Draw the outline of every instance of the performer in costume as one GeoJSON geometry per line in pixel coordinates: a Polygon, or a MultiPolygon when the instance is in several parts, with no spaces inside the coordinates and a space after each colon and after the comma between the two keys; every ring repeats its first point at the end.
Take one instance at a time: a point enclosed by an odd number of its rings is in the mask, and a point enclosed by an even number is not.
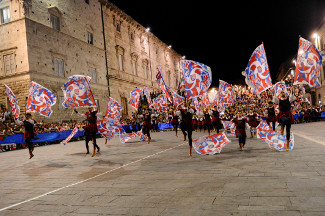
{"type": "Polygon", "coordinates": [[[208,133],[210,137],[211,122],[211,118],[208,110],[205,110],[204,115],[204,125],[203,123],[204,129],[204,133],[206,129],[207,131],[208,129],[208,133]]]}
{"type": "Polygon", "coordinates": [[[235,131],[236,136],[239,140],[240,151],[243,151],[243,149],[246,143],[246,128],[250,128],[250,127],[247,122],[247,119],[243,117],[242,113],[240,110],[237,114],[238,117],[235,117],[232,121],[233,123],[230,129],[232,129],[236,128],[235,131]]]}
{"type": "Polygon", "coordinates": [[[276,115],[274,105],[272,101],[270,101],[268,102],[267,113],[267,119],[266,119],[268,126],[269,124],[270,129],[275,130],[276,120],[276,115]]]}
{"type": "Polygon", "coordinates": [[[77,113],[79,112],[75,109],[74,108],[75,113],[81,116],[82,117],[86,118],[87,123],[85,127],[84,128],[85,132],[84,133],[85,137],[86,149],[87,150],[86,154],[89,154],[89,146],[88,144],[91,139],[93,143],[93,152],[91,156],[94,157],[96,153],[96,148],[98,153],[100,150],[100,149],[96,142],[96,133],[98,132],[97,123],[97,115],[98,110],[93,110],[93,108],[91,107],[89,107],[87,112],[83,114],[77,113]]]}
{"type": "Polygon", "coordinates": [[[181,112],[181,116],[180,127],[183,134],[184,140],[185,142],[187,134],[186,129],[187,131],[186,127],[188,123],[188,120],[186,114],[187,116],[187,109],[184,107],[179,110],[181,112]]]}
{"type": "Polygon", "coordinates": [[[256,135],[257,119],[257,114],[254,112],[252,111],[254,110],[250,110],[250,113],[247,118],[248,119],[248,123],[251,129],[251,137],[255,137],[256,135]]]}
{"type": "Polygon", "coordinates": [[[184,118],[186,123],[185,128],[187,132],[189,148],[189,156],[193,155],[192,154],[192,139],[193,125],[192,120],[194,112],[195,114],[195,109],[193,108],[189,108],[185,110],[185,113],[184,118]]]}
{"type": "Polygon", "coordinates": [[[148,144],[150,143],[151,139],[150,133],[151,127],[151,115],[148,109],[147,109],[143,115],[143,118],[142,131],[146,136],[147,134],[148,140],[148,144]]]}
{"type": "Polygon", "coordinates": [[[180,111],[177,110],[173,113],[172,118],[172,122],[171,120],[174,129],[176,133],[176,137],[178,137],[177,134],[177,132],[179,124],[179,119],[180,111]]]}
{"type": "Polygon", "coordinates": [[[222,123],[220,118],[219,113],[217,109],[217,107],[214,107],[213,111],[212,112],[212,124],[215,131],[217,131],[218,134],[221,127],[222,123]]]}
{"type": "Polygon", "coordinates": [[[29,150],[30,159],[34,156],[33,154],[34,146],[32,142],[30,141],[35,137],[34,132],[34,126],[36,123],[36,121],[32,119],[32,115],[30,113],[26,113],[24,122],[18,119],[15,120],[16,124],[23,125],[25,129],[24,135],[24,139],[27,146],[29,150]]]}
{"type": "Polygon", "coordinates": [[[273,97],[273,101],[274,103],[279,105],[279,113],[277,117],[277,121],[281,124],[281,130],[280,132],[282,136],[284,133],[284,128],[286,128],[286,138],[287,142],[286,144],[286,148],[287,152],[289,150],[290,136],[291,125],[293,122],[293,116],[291,110],[291,104],[296,98],[294,94],[292,94],[292,90],[291,90],[289,98],[287,95],[283,90],[280,94],[280,99],[279,99],[275,96],[273,97]]]}

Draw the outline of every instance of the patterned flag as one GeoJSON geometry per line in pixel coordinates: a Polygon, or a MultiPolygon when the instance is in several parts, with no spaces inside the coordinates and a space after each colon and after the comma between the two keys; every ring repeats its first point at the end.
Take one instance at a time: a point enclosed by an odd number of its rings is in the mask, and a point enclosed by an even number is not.
{"type": "Polygon", "coordinates": [[[250,59],[247,67],[243,73],[244,74],[247,85],[251,87],[254,94],[259,94],[264,91],[271,87],[272,87],[272,83],[268,65],[264,47],[264,45],[262,44],[256,48],[252,55],[250,59]]]}
{"type": "Polygon", "coordinates": [[[217,95],[216,93],[212,103],[212,109],[214,107],[218,107],[219,101],[219,95],[217,92],[217,95]]]}
{"type": "Polygon", "coordinates": [[[166,112],[168,108],[167,103],[167,96],[165,94],[161,94],[155,98],[153,104],[154,109],[157,110],[161,111],[166,112]]]}
{"type": "Polygon", "coordinates": [[[110,97],[109,96],[108,105],[107,103],[107,108],[105,116],[105,118],[109,118],[119,120],[121,117],[121,113],[122,107],[117,101],[110,97]]]}
{"type": "Polygon", "coordinates": [[[41,85],[37,83],[32,81],[29,90],[28,98],[26,106],[26,111],[37,112],[41,115],[42,115],[49,118],[52,113],[52,106],[56,104],[56,97],[52,92],[41,85]]]}
{"type": "MultiPolygon", "coordinates": [[[[267,135],[270,131],[272,131],[269,126],[265,120],[264,120],[260,122],[256,129],[257,131],[257,138],[259,138],[265,140],[267,135]]],[[[277,127],[279,124],[277,121],[275,126],[277,127]]]]}
{"type": "Polygon", "coordinates": [[[207,92],[203,94],[202,101],[204,106],[207,107],[211,105],[208,94],[207,92]]]}
{"type": "Polygon", "coordinates": [[[123,134],[125,132],[119,121],[115,119],[110,119],[106,118],[102,120],[98,120],[97,123],[99,133],[101,134],[108,140],[112,139],[114,136],[123,134]]]}
{"type": "Polygon", "coordinates": [[[289,92],[287,90],[287,86],[286,88],[285,82],[281,81],[279,82],[277,82],[274,86],[273,84],[273,88],[275,92],[276,97],[280,98],[280,94],[283,90],[289,97],[289,92]]]}
{"type": "Polygon", "coordinates": [[[144,87],[143,89],[143,93],[146,97],[149,107],[153,106],[152,105],[150,93],[150,91],[148,87],[144,87]]]}
{"type": "Polygon", "coordinates": [[[197,114],[200,115],[202,114],[202,110],[199,102],[197,98],[195,97],[193,98],[192,99],[192,105],[195,107],[196,111],[197,114]]]}
{"type": "Polygon", "coordinates": [[[70,135],[63,141],[61,143],[65,145],[69,142],[78,131],[80,129],[77,127],[75,127],[70,135]]]}
{"type": "Polygon", "coordinates": [[[65,83],[62,89],[64,93],[64,97],[65,99],[62,105],[67,108],[70,107],[95,107],[96,105],[94,98],[89,85],[91,78],[87,76],[78,75],[74,75],[74,76],[69,77],[69,82],[65,83]]]}
{"type": "Polygon", "coordinates": [[[231,85],[224,81],[220,80],[219,81],[219,89],[218,93],[219,103],[220,106],[227,105],[231,104],[235,102],[235,93],[234,89],[231,85]]]}
{"type": "Polygon", "coordinates": [[[138,134],[134,132],[133,133],[129,135],[130,134],[125,133],[121,135],[120,136],[120,141],[123,143],[125,143],[129,141],[129,140],[134,138],[137,137],[138,134]]]}
{"type": "Polygon", "coordinates": [[[167,97],[170,102],[172,102],[171,98],[168,91],[168,87],[167,87],[163,78],[162,71],[161,67],[156,68],[158,69],[158,71],[156,77],[156,82],[157,82],[159,86],[167,97]]]}
{"type": "Polygon", "coordinates": [[[183,77],[185,86],[186,98],[188,99],[199,96],[203,95],[207,91],[211,84],[212,80],[211,68],[201,63],[189,60],[181,60],[181,67],[183,71],[183,77]]]}
{"type": "Polygon", "coordinates": [[[233,136],[237,135],[235,133],[235,129],[231,129],[230,131],[230,129],[233,123],[232,121],[222,121],[222,123],[224,127],[227,132],[227,134],[231,135],[235,135],[233,136]]]}
{"type": "MultiPolygon", "coordinates": [[[[273,149],[275,149],[279,151],[286,151],[285,145],[287,141],[286,138],[286,134],[282,135],[277,131],[269,131],[266,136],[265,140],[269,147],[273,149]]],[[[293,150],[294,146],[294,137],[292,131],[290,134],[290,138],[289,149],[290,151],[293,150]]]]}
{"type": "Polygon", "coordinates": [[[138,131],[137,134],[139,136],[140,140],[144,142],[145,141],[146,141],[148,137],[146,136],[148,135],[143,134],[142,130],[140,131],[138,131]]]}
{"type": "Polygon", "coordinates": [[[18,104],[18,101],[16,97],[10,88],[6,85],[4,85],[6,89],[7,94],[9,102],[12,112],[14,115],[17,120],[20,116],[20,108],[18,104]]]}
{"type": "Polygon", "coordinates": [[[176,109],[180,104],[181,104],[186,101],[185,100],[182,96],[181,96],[176,93],[177,92],[172,92],[173,98],[173,103],[176,109]]]}
{"type": "Polygon", "coordinates": [[[197,153],[203,155],[220,153],[224,146],[231,142],[230,141],[225,135],[224,133],[219,133],[209,136],[206,137],[201,140],[193,140],[193,146],[197,153]]]}
{"type": "Polygon", "coordinates": [[[138,88],[134,89],[134,90],[130,92],[129,104],[136,109],[138,109],[140,98],[141,93],[141,89],[139,88],[138,88]]]}
{"type": "Polygon", "coordinates": [[[299,43],[299,47],[297,57],[296,69],[294,79],[294,85],[299,84],[307,84],[312,87],[319,87],[320,85],[319,79],[321,71],[322,63],[325,60],[322,52],[317,49],[311,42],[300,37],[299,43]]]}

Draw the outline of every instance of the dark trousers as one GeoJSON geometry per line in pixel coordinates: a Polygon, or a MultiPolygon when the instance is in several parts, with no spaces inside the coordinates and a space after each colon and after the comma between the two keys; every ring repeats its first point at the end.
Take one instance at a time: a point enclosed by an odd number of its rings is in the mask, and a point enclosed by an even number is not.
{"type": "Polygon", "coordinates": [[[289,119],[287,117],[283,116],[280,120],[281,125],[286,128],[286,139],[289,140],[290,140],[290,133],[291,127],[291,123],[289,119]]]}
{"type": "Polygon", "coordinates": [[[190,146],[192,146],[192,130],[190,129],[191,130],[187,130],[188,140],[189,147],[190,146]]]}
{"type": "Polygon", "coordinates": [[[89,149],[89,144],[88,146],[89,141],[93,140],[93,144],[94,148],[98,148],[97,149],[99,148],[96,142],[96,132],[85,132],[86,140],[85,138],[86,144],[86,148],[89,149]]]}
{"type": "Polygon", "coordinates": [[[239,140],[239,144],[241,144],[245,145],[246,141],[246,137],[241,134],[242,133],[237,133],[237,136],[239,140]]]}
{"type": "Polygon", "coordinates": [[[266,120],[269,125],[270,123],[271,122],[272,124],[272,129],[275,130],[275,127],[276,123],[277,122],[273,121],[272,122],[268,120],[266,120]]]}
{"type": "Polygon", "coordinates": [[[31,151],[34,149],[34,146],[32,142],[31,143],[31,138],[27,138],[26,137],[25,142],[30,152],[31,151]]]}
{"type": "Polygon", "coordinates": [[[147,135],[148,138],[151,138],[150,133],[150,128],[143,126],[142,129],[143,134],[147,135]]]}

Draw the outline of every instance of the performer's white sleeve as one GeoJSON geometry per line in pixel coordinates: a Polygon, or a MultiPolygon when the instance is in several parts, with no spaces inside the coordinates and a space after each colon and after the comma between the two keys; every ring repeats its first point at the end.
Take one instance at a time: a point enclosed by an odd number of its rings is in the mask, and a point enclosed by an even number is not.
{"type": "Polygon", "coordinates": [[[81,116],[79,117],[87,118],[87,116],[85,114],[81,113],[78,112],[77,115],[81,116]]]}
{"type": "Polygon", "coordinates": [[[233,124],[230,126],[230,129],[235,129],[235,123],[231,123],[233,124]]]}
{"type": "Polygon", "coordinates": [[[18,119],[15,120],[16,124],[21,125],[25,124],[22,122],[24,121],[22,121],[18,119]]]}
{"type": "Polygon", "coordinates": [[[33,125],[37,122],[33,121],[35,120],[29,119],[27,120],[25,120],[33,125]]]}
{"type": "Polygon", "coordinates": [[[279,103],[279,99],[275,96],[273,96],[273,103],[278,105],[279,103]]]}
{"type": "Polygon", "coordinates": [[[245,124],[248,129],[250,129],[250,125],[246,122],[245,124]]]}
{"type": "Polygon", "coordinates": [[[290,103],[291,103],[296,100],[296,96],[293,94],[291,94],[289,98],[290,103]]]}

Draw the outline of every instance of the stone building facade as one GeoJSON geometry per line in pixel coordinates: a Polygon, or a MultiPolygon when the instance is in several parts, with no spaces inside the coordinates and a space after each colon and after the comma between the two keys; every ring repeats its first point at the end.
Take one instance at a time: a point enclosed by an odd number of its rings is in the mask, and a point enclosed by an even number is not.
{"type": "MultiPolygon", "coordinates": [[[[17,96],[22,113],[25,111],[26,102],[30,81],[34,81],[50,89],[57,97],[57,103],[53,108],[53,113],[50,120],[35,114],[36,119],[47,121],[63,121],[77,118],[70,109],[66,109],[61,106],[64,97],[61,87],[68,81],[68,77],[76,74],[92,76],[91,89],[100,109],[104,114],[109,95],[121,103],[124,116],[130,115],[135,110],[127,104],[130,91],[137,87],[148,87],[152,90],[158,89],[155,79],[157,66],[162,66],[164,78],[169,87],[176,89],[180,78],[179,63],[181,56],[141,25],[113,4],[105,0],[0,0],[0,85],[7,84],[17,96]]],[[[8,105],[5,89],[1,87],[0,103],[8,105]]]]}

